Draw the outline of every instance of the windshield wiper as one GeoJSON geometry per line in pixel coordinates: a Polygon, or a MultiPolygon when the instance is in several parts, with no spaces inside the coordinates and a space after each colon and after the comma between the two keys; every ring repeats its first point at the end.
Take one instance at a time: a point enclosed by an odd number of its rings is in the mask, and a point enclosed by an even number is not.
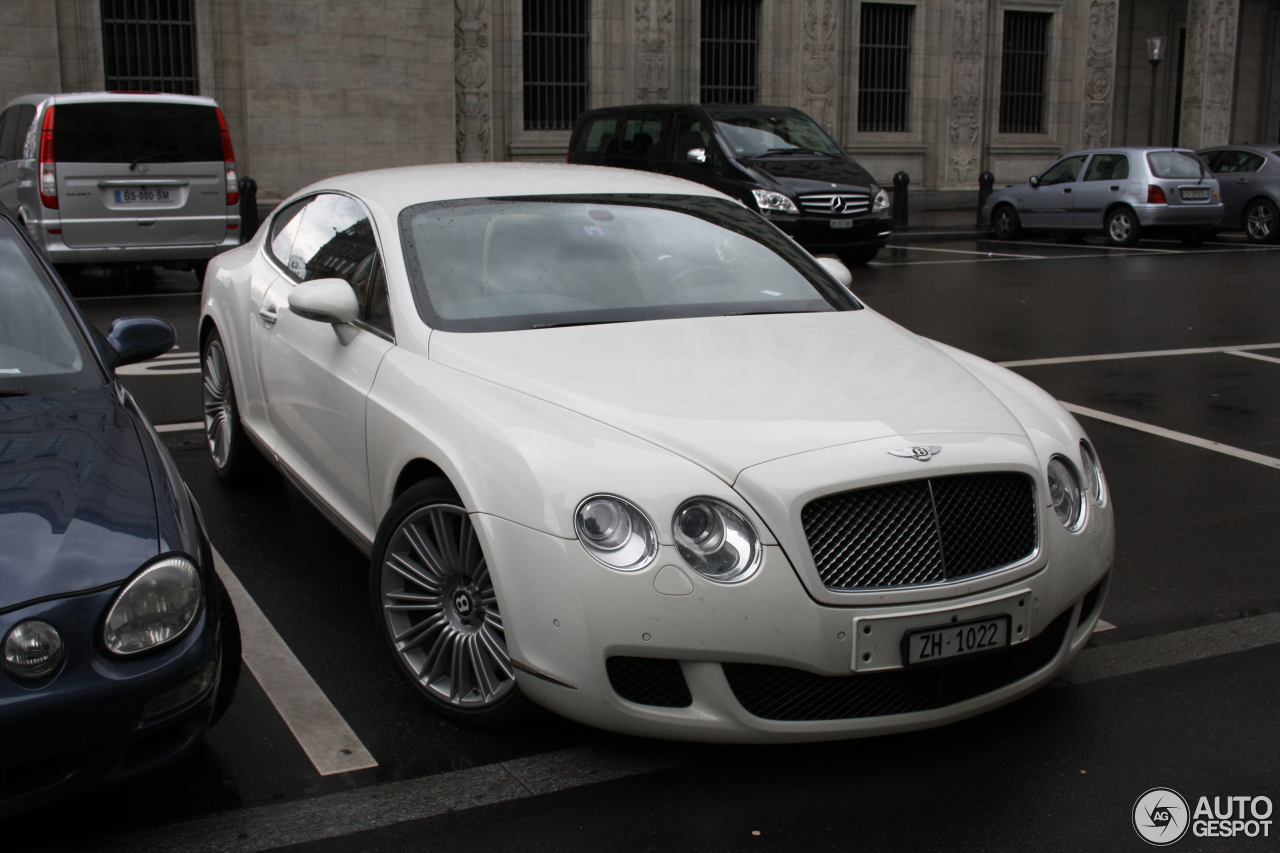
{"type": "Polygon", "coordinates": [[[530,326],[531,329],[543,329],[573,327],[577,326],[600,325],[631,322],[631,320],[590,320],[585,321],[554,323],[541,323],[530,326]]]}
{"type": "Polygon", "coordinates": [[[790,147],[788,148],[773,148],[767,149],[763,154],[755,156],[763,156],[773,154],[804,154],[817,155],[827,157],[832,157],[837,156],[831,153],[815,149],[799,147],[790,147]]]}
{"type": "Polygon", "coordinates": [[[10,397],[27,396],[28,392],[21,388],[0,388],[0,397],[10,397]]]}

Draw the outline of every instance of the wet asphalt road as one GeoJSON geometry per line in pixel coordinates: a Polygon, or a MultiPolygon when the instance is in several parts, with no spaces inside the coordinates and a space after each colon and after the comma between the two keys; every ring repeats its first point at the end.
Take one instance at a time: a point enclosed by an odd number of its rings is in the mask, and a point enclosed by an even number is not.
{"type": "MultiPolygon", "coordinates": [[[[1187,795],[1280,795],[1280,646],[1265,647],[1047,690],[981,717],[935,731],[820,746],[757,748],[674,748],[690,763],[658,772],[396,824],[288,848],[302,850],[875,850],[1146,849],[1129,824],[1131,804],[1148,788],[1167,785],[1187,795]]],[[[232,710],[195,757],[169,770],[0,824],[6,848],[81,847],[189,818],[598,745],[672,755],[672,748],[603,733],[546,715],[518,732],[484,732],[440,722],[403,687],[372,628],[367,601],[367,562],[314,509],[277,478],[243,491],[228,489],[214,478],[198,432],[165,432],[172,454],[203,508],[213,542],[291,649],[379,763],[376,769],[320,777],[247,670],[232,710]]],[[[1280,254],[1226,241],[1191,251],[1153,240],[1126,251],[1046,240],[1013,243],[941,242],[891,249],[855,276],[854,289],[870,306],[922,334],[1000,362],[1280,343],[1280,254]]],[[[1276,521],[1280,514],[1280,469],[1095,418],[1080,418],[1099,451],[1117,509],[1117,571],[1103,618],[1117,626],[1092,641],[1104,647],[1280,611],[1276,521]]],[[[1280,352],[1280,348],[1243,355],[1220,352],[1018,366],[1017,371],[1069,403],[1269,457],[1280,457],[1280,352]]],[[[200,297],[190,273],[164,273],[151,294],[122,279],[80,277],[71,284],[88,318],[105,330],[113,316],[144,313],[168,318],[178,330],[177,354],[125,379],[156,425],[192,423],[201,417],[195,336],[200,297]]],[[[1277,850],[1276,831],[1268,839],[1182,839],[1174,850],[1277,850]]]]}

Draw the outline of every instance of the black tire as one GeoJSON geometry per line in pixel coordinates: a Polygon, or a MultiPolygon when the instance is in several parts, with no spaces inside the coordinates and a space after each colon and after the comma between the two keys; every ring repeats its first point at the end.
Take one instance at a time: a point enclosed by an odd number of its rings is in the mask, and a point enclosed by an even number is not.
{"type": "Polygon", "coordinates": [[[1256,199],[1247,205],[1243,216],[1242,225],[1248,240],[1253,243],[1264,244],[1275,243],[1280,237],[1280,215],[1275,204],[1267,199],[1256,199]]]}
{"type": "Polygon", "coordinates": [[[525,718],[532,706],[518,686],[506,647],[501,617],[485,557],[460,498],[445,477],[431,477],[410,487],[395,501],[381,523],[374,545],[370,566],[370,594],[375,626],[390,650],[397,670],[434,712],[451,721],[487,728],[507,727],[525,718]],[[437,549],[431,560],[423,556],[423,547],[437,549]],[[469,654],[453,654],[460,644],[469,654]],[[444,539],[449,547],[438,549],[444,539]]]}
{"type": "Polygon", "coordinates": [[[991,218],[992,229],[996,239],[1006,241],[1015,240],[1023,234],[1023,229],[1018,214],[1011,204],[1000,204],[993,210],[991,218]]]}
{"type": "Polygon", "coordinates": [[[232,485],[242,485],[255,481],[265,467],[264,461],[248,437],[239,418],[239,409],[225,349],[218,332],[215,328],[207,336],[201,348],[201,372],[204,401],[204,419],[206,436],[215,472],[221,481],[232,485]]]}
{"type": "Polygon", "coordinates": [[[1141,228],[1135,213],[1129,207],[1117,207],[1107,215],[1105,226],[1107,240],[1110,245],[1122,247],[1129,247],[1134,245],[1139,241],[1141,228]]]}
{"type": "Polygon", "coordinates": [[[203,260],[193,261],[191,267],[197,281],[197,284],[202,288],[209,260],[204,258],[203,260]]]}
{"type": "Polygon", "coordinates": [[[211,572],[213,593],[216,597],[221,625],[219,648],[220,658],[217,688],[210,725],[215,725],[226,713],[233,701],[242,667],[242,647],[238,620],[227,591],[216,572],[211,572]]]}
{"type": "Polygon", "coordinates": [[[839,259],[848,267],[851,268],[863,267],[870,263],[877,255],[879,251],[879,247],[867,247],[854,250],[845,251],[838,254],[839,259]]]}

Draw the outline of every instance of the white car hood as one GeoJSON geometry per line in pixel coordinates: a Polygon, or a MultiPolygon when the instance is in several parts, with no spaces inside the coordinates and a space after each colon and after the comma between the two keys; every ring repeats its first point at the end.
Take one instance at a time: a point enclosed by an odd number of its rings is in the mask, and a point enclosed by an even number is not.
{"type": "Polygon", "coordinates": [[[703,466],[732,484],[744,468],[780,457],[876,438],[917,433],[976,433],[1026,435],[1020,423],[981,382],[935,346],[868,309],[850,312],[698,318],[489,333],[432,333],[429,357],[437,362],[591,417],[668,449],[703,466]]]}

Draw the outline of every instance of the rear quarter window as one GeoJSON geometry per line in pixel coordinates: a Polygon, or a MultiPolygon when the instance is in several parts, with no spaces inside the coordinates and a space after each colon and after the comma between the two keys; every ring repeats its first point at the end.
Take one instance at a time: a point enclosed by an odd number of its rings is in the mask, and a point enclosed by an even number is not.
{"type": "Polygon", "coordinates": [[[617,116],[594,118],[585,123],[581,129],[574,149],[574,153],[585,154],[604,154],[610,143],[615,139],[618,120],[617,116]]]}
{"type": "Polygon", "coordinates": [[[60,162],[105,163],[166,162],[210,162],[223,160],[221,137],[215,108],[211,106],[157,102],[102,102],[59,104],[55,107],[54,139],[56,160],[60,162]]]}

